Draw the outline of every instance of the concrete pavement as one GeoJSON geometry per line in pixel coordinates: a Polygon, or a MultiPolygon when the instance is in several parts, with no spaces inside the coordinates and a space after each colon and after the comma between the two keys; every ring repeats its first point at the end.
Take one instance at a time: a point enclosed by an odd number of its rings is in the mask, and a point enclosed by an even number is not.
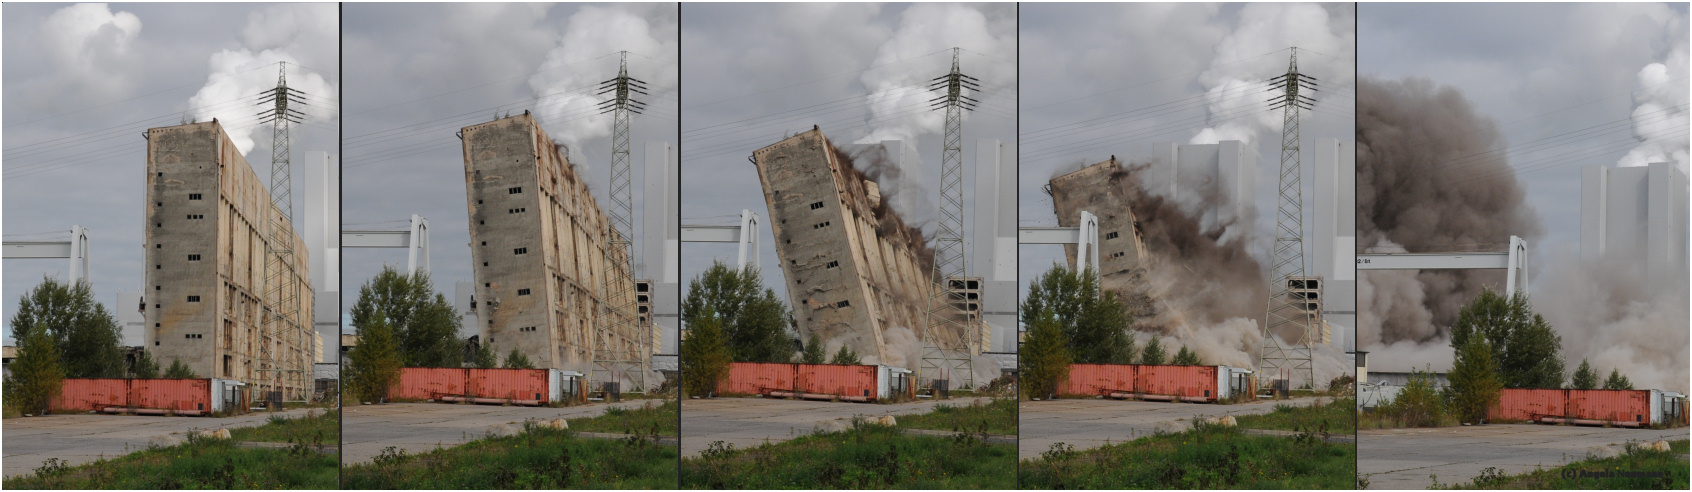
{"type": "Polygon", "coordinates": [[[11,477],[32,472],[49,458],[59,458],[73,465],[89,463],[101,458],[115,458],[146,448],[152,438],[169,434],[180,440],[191,429],[210,430],[264,425],[273,414],[293,418],[303,417],[309,412],[323,412],[323,409],[295,409],[277,413],[259,412],[230,417],[176,417],[92,414],[72,414],[6,419],[3,424],[3,436],[0,441],[4,456],[3,462],[4,476],[11,477]]]}
{"type": "Polygon", "coordinates": [[[1426,489],[1433,484],[1432,474],[1440,484],[1468,482],[1488,467],[1495,467],[1511,475],[1531,471],[1537,467],[1551,468],[1582,459],[1594,447],[1617,445],[1627,442],[1688,439],[1688,428],[1659,430],[1523,424],[1491,424],[1493,425],[1431,428],[1360,430],[1358,436],[1358,472],[1369,477],[1371,489],[1426,489]]]}
{"type": "Polygon", "coordinates": [[[1316,398],[1295,398],[1287,400],[1259,400],[1238,404],[1201,404],[1099,399],[1064,399],[1045,401],[1021,401],[1019,405],[1019,428],[1020,432],[1019,459],[1037,458],[1054,444],[1062,442],[1081,450],[1126,442],[1155,433],[1158,423],[1191,419],[1196,416],[1217,417],[1225,415],[1248,415],[1270,413],[1278,403],[1308,407],[1316,398]]]}
{"type": "Polygon", "coordinates": [[[389,445],[413,454],[430,451],[438,447],[448,448],[484,437],[492,426],[503,425],[514,431],[521,430],[521,424],[527,420],[578,419],[598,416],[611,407],[638,408],[648,403],[660,404],[660,400],[627,400],[604,405],[600,403],[558,408],[430,403],[393,403],[377,405],[350,405],[343,408],[342,465],[368,462],[389,445]]]}
{"type": "Polygon", "coordinates": [[[857,415],[871,416],[916,414],[927,413],[940,403],[964,407],[978,401],[987,404],[992,398],[956,398],[941,401],[925,400],[894,404],[854,403],[758,398],[725,398],[682,400],[681,449],[683,457],[695,457],[715,440],[732,444],[738,449],[750,447],[769,442],[779,442],[810,434],[817,421],[851,417],[857,415]]]}

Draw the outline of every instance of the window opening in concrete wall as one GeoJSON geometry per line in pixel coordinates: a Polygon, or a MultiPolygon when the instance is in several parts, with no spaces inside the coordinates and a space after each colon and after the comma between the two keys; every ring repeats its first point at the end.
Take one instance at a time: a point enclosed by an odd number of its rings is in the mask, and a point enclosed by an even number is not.
{"type": "Polygon", "coordinates": [[[200,302],[200,296],[196,295],[189,295],[191,296],[187,296],[187,302],[200,302]]]}
{"type": "Polygon", "coordinates": [[[1107,232],[1105,239],[1114,239],[1118,237],[1119,237],[1119,233],[1117,232],[1109,232],[1108,234],[1107,232]]]}
{"type": "Polygon", "coordinates": [[[192,193],[190,194],[189,195],[189,200],[201,200],[202,198],[202,194],[198,193],[192,193]]]}
{"type": "Polygon", "coordinates": [[[518,289],[518,295],[523,296],[525,296],[530,295],[531,291],[530,289],[526,288],[522,289],[518,289]]]}
{"type": "Polygon", "coordinates": [[[836,308],[841,308],[849,306],[850,304],[848,300],[843,300],[836,303],[836,308]]]}
{"type": "Polygon", "coordinates": [[[527,250],[526,247],[524,248],[515,248],[514,250],[514,254],[519,255],[521,255],[526,254],[527,250]]]}
{"type": "Polygon", "coordinates": [[[812,203],[810,207],[813,210],[823,208],[825,202],[819,201],[818,202],[812,203]]]}
{"type": "Polygon", "coordinates": [[[200,261],[201,259],[201,255],[199,254],[192,254],[188,255],[188,260],[191,261],[200,261]]]}
{"type": "Polygon", "coordinates": [[[827,264],[826,268],[833,268],[838,267],[839,263],[838,261],[831,261],[827,264]]]}
{"type": "Polygon", "coordinates": [[[508,188],[508,194],[518,194],[522,193],[522,189],[523,188],[519,187],[508,188]]]}

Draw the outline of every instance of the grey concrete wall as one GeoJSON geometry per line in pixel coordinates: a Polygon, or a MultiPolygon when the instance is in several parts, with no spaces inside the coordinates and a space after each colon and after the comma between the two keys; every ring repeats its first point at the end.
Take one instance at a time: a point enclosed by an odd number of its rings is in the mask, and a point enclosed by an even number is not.
{"type": "Polygon", "coordinates": [[[641,353],[642,338],[633,320],[633,298],[611,302],[603,298],[608,269],[628,267],[626,251],[611,251],[612,259],[606,260],[610,241],[608,220],[576,171],[531,116],[524,114],[462,129],[477,307],[482,339],[503,357],[515,348],[540,367],[591,372],[596,343],[623,353],[641,353]],[[629,312],[609,313],[626,321],[605,324],[624,328],[606,333],[606,339],[596,341],[594,337],[606,305],[630,305],[629,312]]]}
{"type": "MultiPolygon", "coordinates": [[[[767,203],[777,251],[801,338],[815,333],[832,353],[845,344],[869,362],[913,368],[920,363],[920,341],[925,328],[928,297],[935,285],[932,279],[932,257],[918,232],[907,226],[885,201],[878,199],[877,186],[852,167],[849,156],[833,147],[819,130],[814,129],[758,150],[753,154],[767,203]]],[[[946,346],[962,347],[964,332],[936,334],[946,346]]]]}
{"type": "Polygon", "coordinates": [[[297,318],[291,326],[265,314],[266,310],[281,311],[267,297],[265,269],[270,249],[271,228],[281,222],[267,189],[216,121],[149,130],[147,171],[145,308],[146,346],[163,366],[179,359],[201,377],[231,378],[252,383],[261,391],[281,389],[286,399],[302,399],[310,388],[310,362],[320,347],[313,335],[314,297],[309,271],[310,253],[292,230],[285,232],[295,259],[285,280],[298,289],[297,318]],[[261,344],[267,345],[275,366],[267,366],[261,344]],[[260,323],[271,322],[269,339],[263,338],[260,323]]]}
{"type": "MultiPolygon", "coordinates": [[[[1146,253],[1142,238],[1135,226],[1136,220],[1130,206],[1140,192],[1131,184],[1124,181],[1126,171],[1118,161],[1104,161],[1052,179],[1049,183],[1055,212],[1060,226],[1077,228],[1081,211],[1093,213],[1099,220],[1099,266],[1101,287],[1118,293],[1136,320],[1148,320],[1156,315],[1155,303],[1147,292],[1143,279],[1150,256],[1146,253]]],[[[1065,249],[1070,268],[1076,265],[1077,247],[1066,244],[1065,249]]]]}

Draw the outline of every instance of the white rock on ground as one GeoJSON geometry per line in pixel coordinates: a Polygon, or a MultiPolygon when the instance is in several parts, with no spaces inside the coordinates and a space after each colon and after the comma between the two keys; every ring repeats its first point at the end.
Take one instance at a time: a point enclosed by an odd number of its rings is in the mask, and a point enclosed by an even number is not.
{"type": "Polygon", "coordinates": [[[896,421],[894,417],[890,415],[880,416],[870,421],[879,425],[888,426],[890,427],[896,426],[896,421]]]}
{"type": "Polygon", "coordinates": [[[817,421],[812,431],[817,434],[846,431],[849,427],[849,424],[843,420],[834,419],[817,421]]]}
{"type": "Polygon", "coordinates": [[[1154,431],[1157,434],[1172,434],[1184,432],[1189,428],[1188,424],[1178,421],[1164,421],[1156,424],[1154,431]]]}
{"type": "Polygon", "coordinates": [[[1611,446],[1593,446],[1588,449],[1586,455],[1591,458],[1598,459],[1614,457],[1620,455],[1621,451],[1615,447],[1611,446]]]}
{"type": "Polygon", "coordinates": [[[554,419],[546,423],[546,426],[553,429],[568,429],[568,425],[566,420],[562,419],[554,419]]]}
{"type": "Polygon", "coordinates": [[[1669,443],[1665,440],[1660,440],[1651,444],[1647,447],[1652,450],[1666,452],[1670,450],[1669,443]]]}
{"type": "Polygon", "coordinates": [[[485,434],[490,437],[499,437],[508,436],[513,434],[512,428],[510,426],[503,424],[495,424],[487,427],[485,434]]]}
{"type": "Polygon", "coordinates": [[[148,443],[150,447],[167,447],[179,445],[182,440],[170,435],[153,436],[148,443]]]}

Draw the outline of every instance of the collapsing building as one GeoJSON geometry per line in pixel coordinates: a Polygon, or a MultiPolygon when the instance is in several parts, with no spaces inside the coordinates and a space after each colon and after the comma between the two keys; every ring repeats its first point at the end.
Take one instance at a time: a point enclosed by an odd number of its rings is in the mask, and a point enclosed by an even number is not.
{"type": "MultiPolygon", "coordinates": [[[[922,334],[926,329],[930,295],[938,285],[933,278],[932,255],[918,230],[907,225],[880,194],[879,186],[853,167],[851,157],[831,144],[819,129],[812,129],[752,153],[768,207],[778,255],[801,338],[817,336],[831,353],[844,345],[864,358],[865,362],[912,368],[920,363],[922,334]]],[[[939,345],[952,351],[974,346],[965,332],[935,333],[939,345]]]]}
{"type": "MultiPolygon", "coordinates": [[[[1142,232],[1132,210],[1132,202],[1139,199],[1142,192],[1137,181],[1127,179],[1129,172],[1113,158],[1049,180],[1047,191],[1052,197],[1059,225],[1065,227],[1078,227],[1081,211],[1093,213],[1097,218],[1099,228],[1098,249],[1098,273],[1102,289],[1118,293],[1135,320],[1142,323],[1155,317],[1157,312],[1156,303],[1147,288],[1145,277],[1150,259],[1146,251],[1142,232]]],[[[1066,256],[1071,266],[1076,264],[1077,246],[1065,245],[1066,256]]]]}
{"type": "Polygon", "coordinates": [[[144,345],[161,364],[179,360],[200,377],[232,379],[248,383],[268,399],[303,400],[310,394],[313,364],[322,344],[312,328],[314,295],[308,270],[309,253],[292,229],[273,232],[272,228],[288,222],[273,204],[272,197],[217,121],[148,130],[146,225],[146,285],[151,287],[141,300],[146,330],[144,345]],[[280,274],[266,272],[272,250],[291,249],[292,260],[280,274]],[[268,287],[295,292],[288,307],[266,287],[267,278],[280,284],[268,287]],[[271,244],[278,237],[285,244],[271,244]]]}
{"type": "MultiPolygon", "coordinates": [[[[606,299],[606,282],[617,270],[630,268],[626,250],[612,247],[610,220],[590,194],[586,183],[533,117],[527,113],[461,129],[475,287],[475,308],[480,340],[502,356],[516,349],[538,367],[590,373],[593,369],[597,346],[599,358],[650,357],[653,326],[636,318],[635,299],[606,299]],[[627,312],[617,312],[615,306],[628,306],[627,312]]],[[[637,295],[633,287],[610,290],[628,296],[637,295]]]]}

